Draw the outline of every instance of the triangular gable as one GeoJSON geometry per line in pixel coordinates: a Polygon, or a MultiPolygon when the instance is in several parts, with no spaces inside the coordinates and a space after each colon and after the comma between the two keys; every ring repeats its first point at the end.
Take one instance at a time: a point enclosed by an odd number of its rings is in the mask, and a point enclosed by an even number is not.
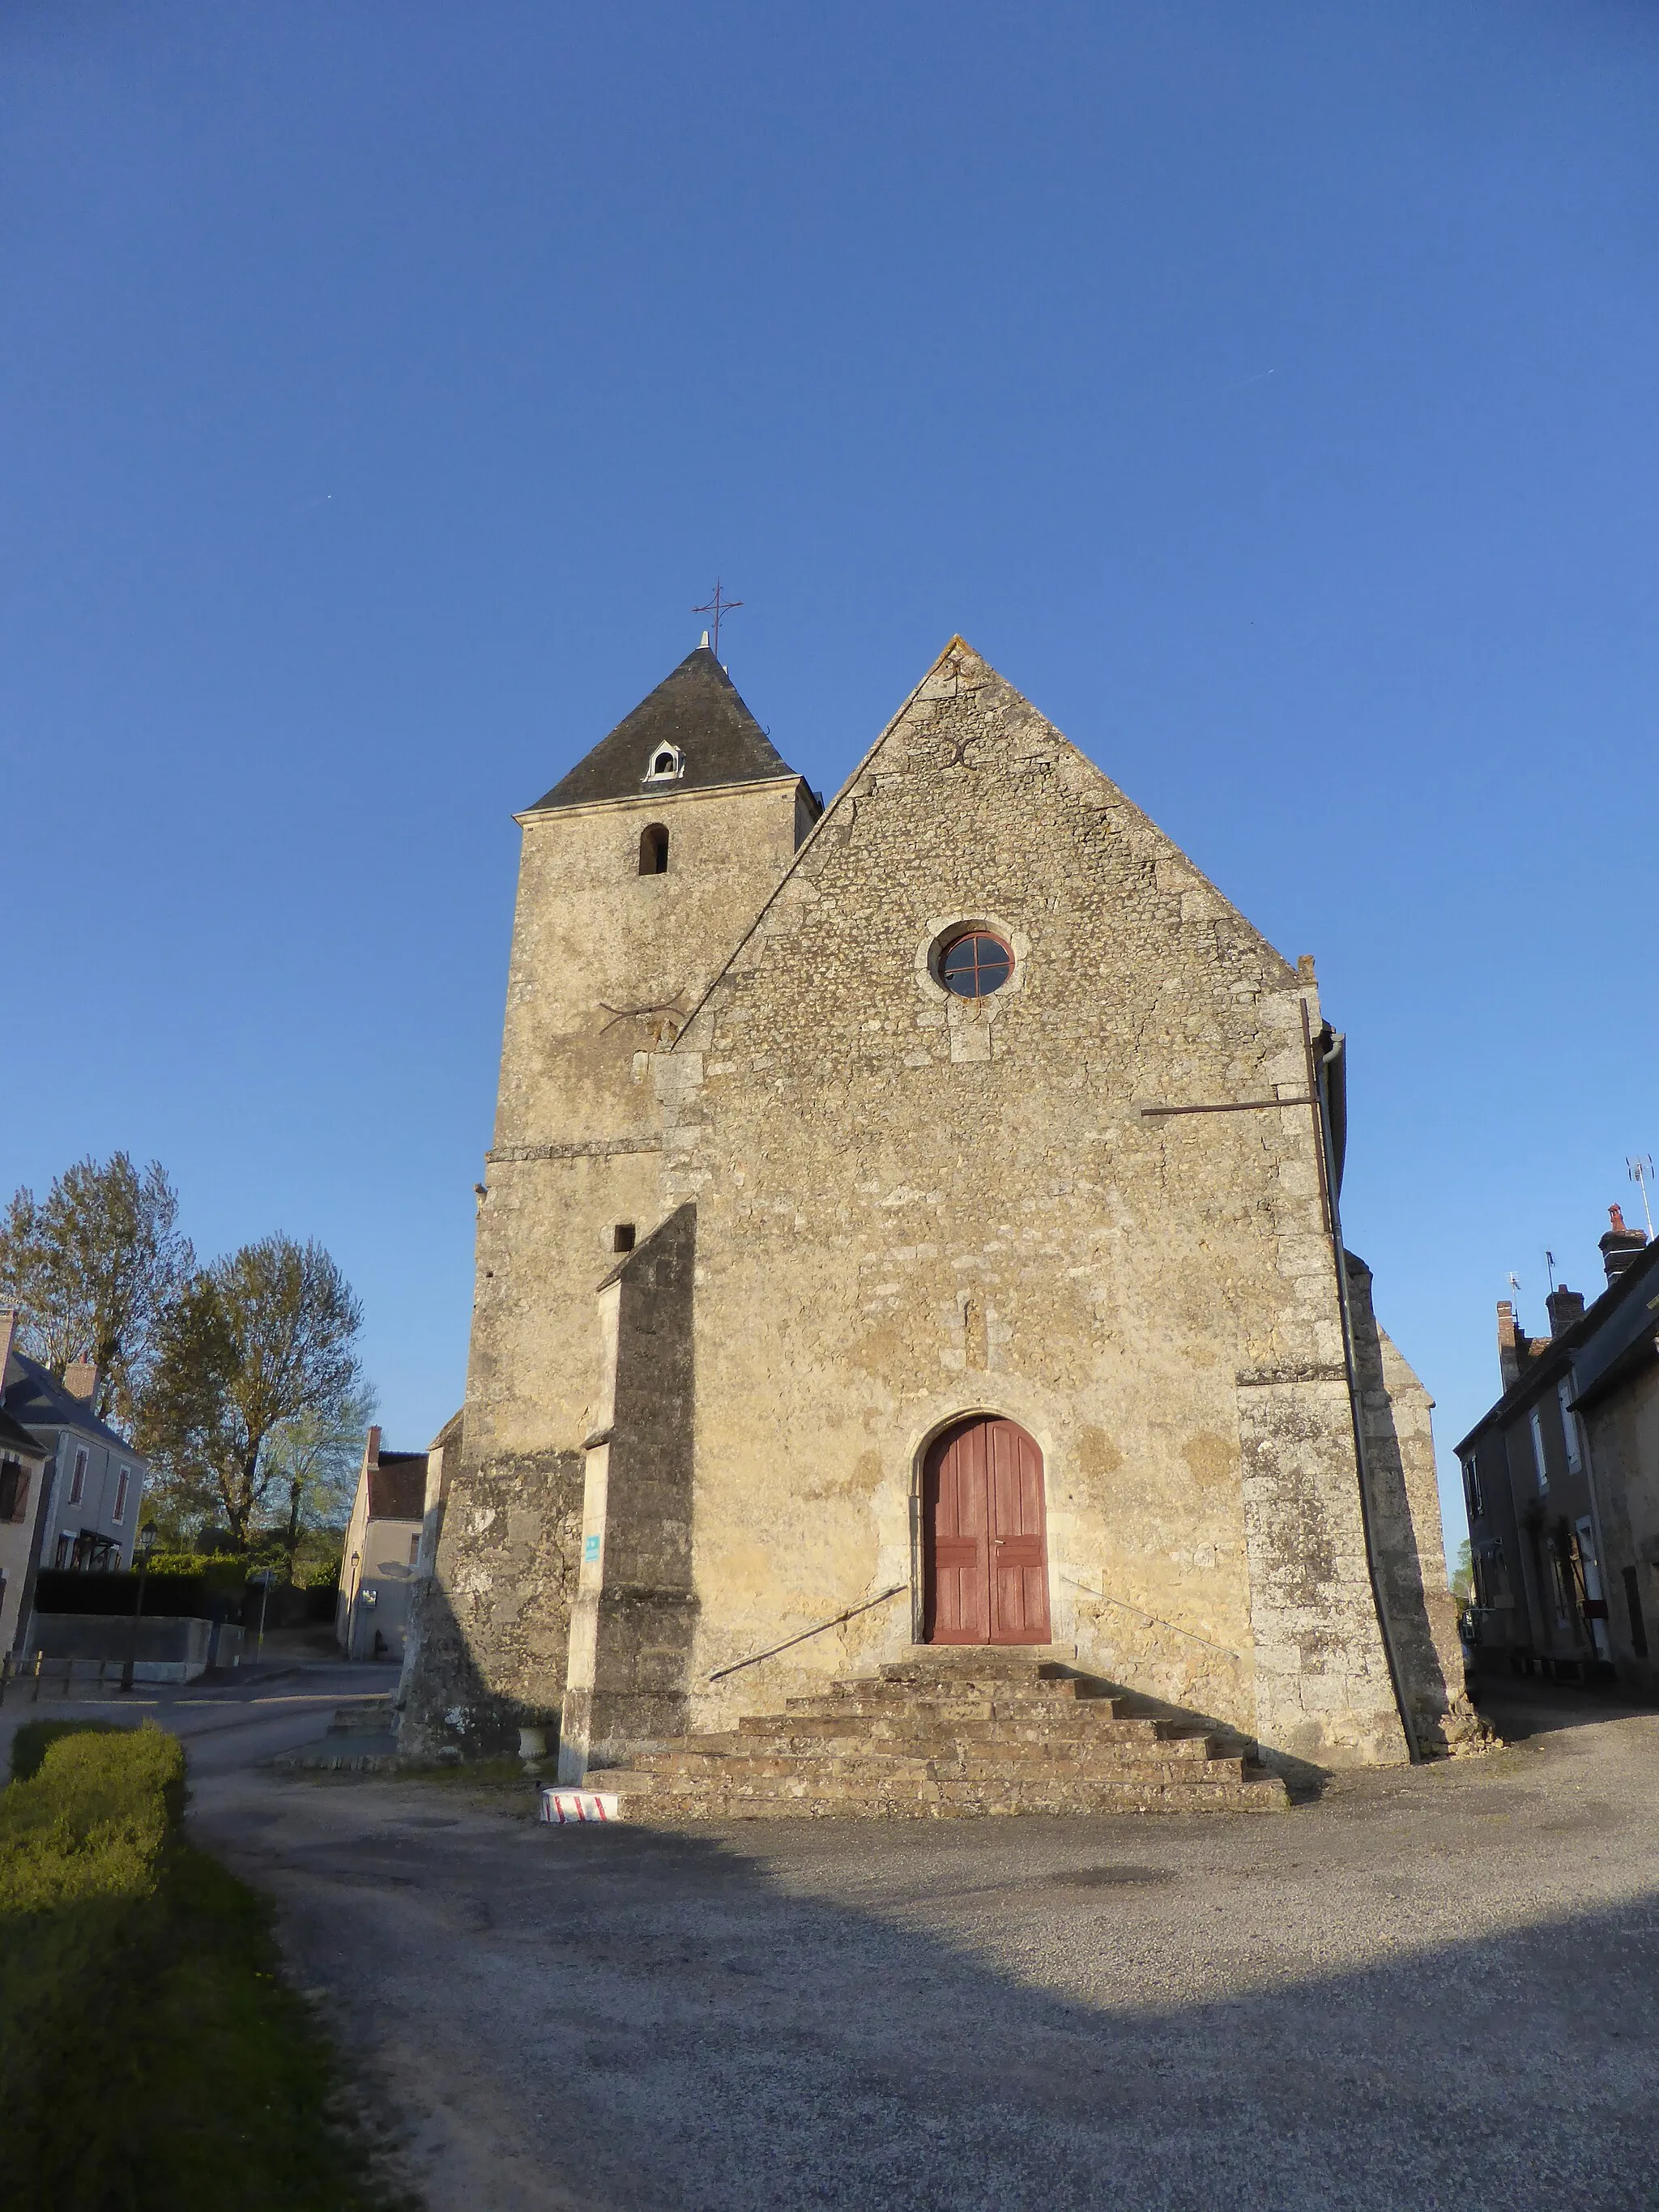
{"type": "Polygon", "coordinates": [[[1033,759],[1042,754],[1068,794],[1125,842],[1141,868],[1150,870],[1161,892],[1179,897],[1182,921],[1209,921],[1256,958],[1277,983],[1296,984],[1296,971],[1187,856],[1109,777],[962,638],[955,635],[860,761],[802,844],[780,884],[685,1024],[680,1036],[688,1037],[697,1015],[726,979],[754,966],[761,940],[778,928],[790,927],[809,887],[816,860],[836,838],[855,835],[859,804],[878,782],[895,747],[929,748],[933,757],[969,765],[975,745],[996,742],[1022,744],[1033,759]],[[987,693],[983,704],[1001,726],[976,732],[963,727],[963,702],[987,693]]]}

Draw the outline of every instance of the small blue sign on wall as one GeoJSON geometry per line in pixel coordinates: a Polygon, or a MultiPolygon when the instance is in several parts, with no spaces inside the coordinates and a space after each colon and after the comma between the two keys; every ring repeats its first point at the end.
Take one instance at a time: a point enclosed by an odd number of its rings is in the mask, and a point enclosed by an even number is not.
{"type": "Polygon", "coordinates": [[[599,1560],[600,1553],[600,1538],[598,1534],[588,1534],[584,1540],[583,1553],[584,1563],[595,1563],[599,1560]]]}

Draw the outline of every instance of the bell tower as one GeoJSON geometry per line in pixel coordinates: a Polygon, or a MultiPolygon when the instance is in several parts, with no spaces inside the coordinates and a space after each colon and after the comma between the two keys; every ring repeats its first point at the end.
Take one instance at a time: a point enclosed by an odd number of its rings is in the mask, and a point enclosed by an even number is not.
{"type": "Polygon", "coordinates": [[[660,1223],[659,1137],[649,1055],[679,1029],[784,874],[821,804],[780,757],[705,642],[540,799],[517,817],[523,832],[495,1130],[478,1212],[475,1291],[460,1468],[449,1492],[434,1581],[427,1586],[405,1672],[404,1740],[410,1748],[487,1747],[518,1713],[556,1711],[563,1688],[568,1620],[578,1565],[584,1443],[598,1376],[595,1286],[660,1223]]]}

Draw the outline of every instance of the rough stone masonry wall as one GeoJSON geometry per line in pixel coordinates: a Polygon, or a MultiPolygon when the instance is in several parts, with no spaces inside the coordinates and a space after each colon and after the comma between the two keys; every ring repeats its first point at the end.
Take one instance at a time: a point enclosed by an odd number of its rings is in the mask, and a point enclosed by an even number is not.
{"type": "Polygon", "coordinates": [[[1447,1586],[1430,1395],[1374,1316],[1371,1271],[1352,1253],[1346,1255],[1352,1321],[1364,1423],[1373,1542],[1394,1650],[1419,1744],[1425,1756],[1455,1752],[1483,1744],[1487,1735],[1468,1697],[1455,1609],[1447,1586]]]}
{"type": "Polygon", "coordinates": [[[1614,1658],[1621,1680],[1645,1696],[1659,1696],[1659,1366],[1647,1366],[1603,1395],[1588,1413],[1585,1424],[1606,1550],[1602,1577],[1614,1658]],[[1632,1587],[1647,1650],[1638,1651],[1634,1633],[1638,1615],[1632,1611],[1632,1587]]]}
{"type": "Polygon", "coordinates": [[[582,1449],[596,1378],[594,1287],[616,1266],[615,1225],[631,1221],[641,1240],[663,1218],[658,1110],[650,1078],[650,1050],[670,1039],[787,868],[795,849],[801,786],[793,779],[687,793],[665,787],[639,799],[525,816],[495,1135],[479,1214],[463,1453],[450,1485],[434,1580],[423,1595],[416,1662],[406,1668],[401,1742],[419,1753],[499,1747],[518,1722],[554,1717],[562,1700],[583,1483],[582,1449]],[[670,829],[669,872],[639,874],[640,833],[653,822],[670,829]]]}
{"type": "Polygon", "coordinates": [[[1054,1635],[1099,1674],[1234,1723],[1287,1753],[1334,1760],[1404,1756],[1366,1572],[1332,1251],[1322,1219],[1314,1124],[1309,1107],[1148,1121],[1140,1106],[1307,1095],[1302,1011],[1315,994],[1122,795],[965,647],[944,657],[851,781],[692,1025],[656,1065],[664,1110],[665,1203],[698,1204],[696,1724],[713,1724],[906,1650],[915,1632],[915,1478],[924,1443],[948,1419],[980,1409],[1018,1419],[1045,1454],[1054,1635]],[[928,948],[950,925],[975,920],[999,930],[1017,953],[1014,986],[975,1007],[948,998],[929,973],[928,948]],[[902,1595],[723,1683],[713,1674],[898,1584],[902,1595]],[[1276,1419],[1240,1418],[1243,1382],[1291,1394],[1276,1419]]]}

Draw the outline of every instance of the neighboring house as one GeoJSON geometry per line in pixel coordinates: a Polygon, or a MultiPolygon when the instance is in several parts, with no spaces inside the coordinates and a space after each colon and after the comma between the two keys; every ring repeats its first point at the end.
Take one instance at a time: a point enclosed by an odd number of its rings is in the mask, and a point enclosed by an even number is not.
{"type": "Polygon", "coordinates": [[[97,1369],[86,1361],[72,1364],[60,1380],[15,1348],[16,1313],[0,1309],[0,1372],[4,1375],[0,1409],[34,1440],[45,1455],[24,1565],[15,1603],[9,1585],[3,1633],[12,1638],[0,1648],[12,1649],[27,1638],[35,1574],[42,1565],[89,1571],[118,1571],[130,1564],[148,1468],[129,1443],[94,1414],[97,1369]]]}
{"type": "Polygon", "coordinates": [[[1617,1206],[1601,1242],[1607,1285],[1591,1304],[1564,1285],[1549,1295],[1550,1337],[1528,1339],[1507,1300],[1497,1306],[1503,1396],[1459,1444],[1469,1523],[1477,1645],[1492,1661],[1560,1679],[1582,1680],[1613,1673],[1635,1689],[1659,1695],[1659,1246],[1626,1226],[1617,1206]]]}
{"type": "Polygon", "coordinates": [[[368,1432],[357,1487],[344,1539],[335,1634],[348,1658],[402,1658],[410,1598],[421,1558],[429,1454],[381,1450],[381,1430],[374,1425],[368,1432]]]}
{"type": "Polygon", "coordinates": [[[15,1642],[23,1595],[30,1577],[45,1474],[49,1457],[46,1448],[8,1413],[0,1409],[0,1655],[11,1651],[15,1642]]]}

